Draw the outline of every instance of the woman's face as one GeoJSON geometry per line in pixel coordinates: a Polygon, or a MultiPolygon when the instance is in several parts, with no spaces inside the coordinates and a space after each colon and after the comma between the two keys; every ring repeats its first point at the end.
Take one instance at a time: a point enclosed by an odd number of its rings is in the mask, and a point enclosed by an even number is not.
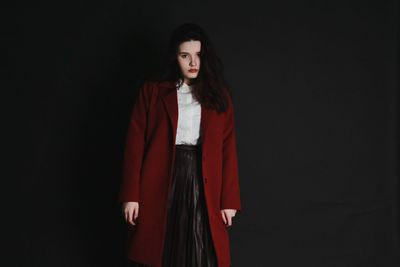
{"type": "Polygon", "coordinates": [[[201,41],[196,41],[190,40],[192,41],[187,41],[180,44],[177,55],[177,59],[182,75],[184,79],[185,83],[190,84],[192,79],[197,78],[200,68],[200,61],[201,41]]]}

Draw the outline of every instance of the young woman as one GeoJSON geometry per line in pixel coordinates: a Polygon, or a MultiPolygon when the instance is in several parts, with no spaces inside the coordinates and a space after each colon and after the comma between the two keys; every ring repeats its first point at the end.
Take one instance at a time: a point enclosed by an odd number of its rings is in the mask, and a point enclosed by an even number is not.
{"type": "Polygon", "coordinates": [[[233,106],[231,96],[222,74],[222,66],[207,36],[199,26],[191,23],[187,23],[180,26],[173,32],[168,49],[170,62],[165,76],[160,80],[146,81],[140,91],[133,110],[126,142],[123,177],[119,199],[123,204],[123,212],[128,225],[127,255],[133,266],[177,267],[230,267],[230,248],[227,228],[231,226],[235,215],[241,208],[233,106]]]}

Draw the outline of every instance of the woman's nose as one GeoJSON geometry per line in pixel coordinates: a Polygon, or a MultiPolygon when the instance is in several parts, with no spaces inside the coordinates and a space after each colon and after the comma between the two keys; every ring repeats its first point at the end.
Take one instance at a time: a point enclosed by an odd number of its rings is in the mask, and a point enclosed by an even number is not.
{"type": "Polygon", "coordinates": [[[192,59],[190,63],[190,66],[194,66],[197,65],[196,59],[192,59]]]}

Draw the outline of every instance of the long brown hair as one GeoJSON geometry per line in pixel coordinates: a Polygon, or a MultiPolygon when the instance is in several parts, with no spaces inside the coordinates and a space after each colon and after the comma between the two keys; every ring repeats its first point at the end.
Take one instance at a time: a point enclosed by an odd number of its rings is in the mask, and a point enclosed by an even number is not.
{"type": "Polygon", "coordinates": [[[201,27],[193,23],[184,23],[176,28],[172,33],[168,47],[168,52],[166,65],[164,71],[160,74],[153,77],[156,80],[166,80],[175,81],[180,86],[183,81],[183,77],[177,61],[177,55],[180,44],[186,41],[192,40],[201,42],[201,49],[200,56],[201,66],[197,77],[193,81],[192,85],[193,91],[193,96],[200,104],[209,108],[215,109],[218,113],[226,111],[229,102],[227,97],[230,97],[231,93],[223,74],[223,65],[220,59],[216,54],[213,46],[209,38],[201,27]]]}

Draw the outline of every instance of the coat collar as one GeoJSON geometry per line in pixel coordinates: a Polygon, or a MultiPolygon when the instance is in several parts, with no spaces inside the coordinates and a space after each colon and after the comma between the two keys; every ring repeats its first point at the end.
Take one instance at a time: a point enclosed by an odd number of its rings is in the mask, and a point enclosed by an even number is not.
{"type": "MultiPolygon", "coordinates": [[[[173,131],[173,136],[176,136],[178,120],[178,110],[177,91],[175,83],[176,82],[170,81],[164,83],[167,87],[165,92],[162,96],[162,99],[168,114],[173,131]]],[[[201,105],[201,110],[200,135],[203,141],[207,134],[208,125],[209,123],[212,110],[201,105]]]]}

